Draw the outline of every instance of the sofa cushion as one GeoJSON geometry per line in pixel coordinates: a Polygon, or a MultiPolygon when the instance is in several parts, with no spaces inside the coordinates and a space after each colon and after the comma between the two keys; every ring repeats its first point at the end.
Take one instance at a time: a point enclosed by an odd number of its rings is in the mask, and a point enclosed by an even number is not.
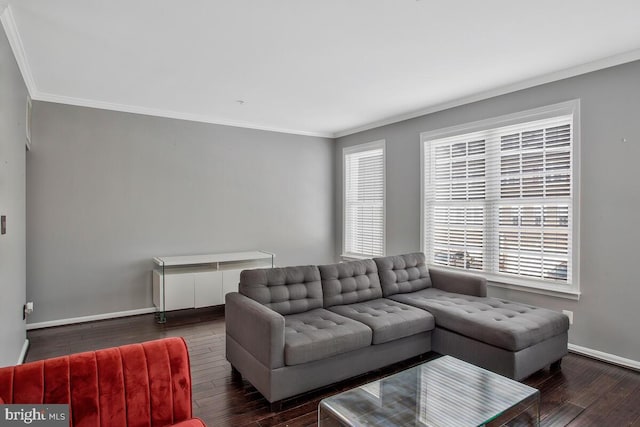
{"type": "Polygon", "coordinates": [[[363,324],[324,309],[316,309],[307,312],[289,315],[285,316],[285,365],[295,365],[322,359],[371,345],[372,333],[371,329],[363,324]]]}
{"type": "Polygon", "coordinates": [[[335,305],[350,304],[375,299],[382,297],[382,291],[379,280],[377,266],[373,260],[367,259],[328,265],[323,265],[319,266],[325,308],[335,305]]]}
{"type": "Polygon", "coordinates": [[[319,270],[316,266],[298,266],[296,267],[273,268],[246,270],[241,272],[239,287],[239,292],[244,295],[255,300],[277,312],[283,315],[298,313],[322,307],[322,289],[319,270]]]}
{"type": "Polygon", "coordinates": [[[412,292],[427,288],[432,286],[428,270],[425,261],[425,257],[423,253],[413,253],[411,254],[375,258],[374,260],[377,265],[382,289],[385,297],[399,293],[403,293],[412,292]]]}
{"type": "Polygon", "coordinates": [[[393,295],[390,299],[428,310],[434,315],[437,326],[497,347],[512,351],[518,351],[565,332],[569,329],[569,322],[566,316],[557,312],[532,306],[494,298],[471,296],[443,291],[435,288],[429,288],[414,293],[393,295]]]}
{"type": "Polygon", "coordinates": [[[332,306],[329,310],[367,325],[373,332],[372,344],[380,344],[434,329],[434,319],[431,314],[423,310],[385,298],[378,299],[347,305],[332,306]]]}

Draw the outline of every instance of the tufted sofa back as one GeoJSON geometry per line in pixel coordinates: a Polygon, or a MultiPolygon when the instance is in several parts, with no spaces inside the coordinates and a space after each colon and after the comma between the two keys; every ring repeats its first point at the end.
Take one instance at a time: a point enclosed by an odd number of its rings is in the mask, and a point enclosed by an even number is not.
{"type": "Polygon", "coordinates": [[[164,426],[190,419],[192,414],[191,378],[187,346],[182,338],[168,338],[159,340],[53,358],[0,369],[0,400],[8,404],[70,404],[70,426],[164,426]]]}
{"type": "Polygon", "coordinates": [[[320,273],[322,281],[322,286],[324,302],[324,307],[345,304],[350,304],[365,301],[382,297],[382,290],[378,275],[378,270],[375,262],[371,259],[367,259],[328,265],[323,265],[319,266],[320,273]]]}
{"type": "Polygon", "coordinates": [[[295,267],[273,268],[246,270],[241,272],[239,287],[239,292],[248,297],[283,315],[299,313],[322,307],[323,301],[320,273],[317,266],[297,266],[295,267]]]}
{"type": "Polygon", "coordinates": [[[375,258],[374,260],[377,265],[383,294],[386,297],[399,293],[403,293],[412,292],[427,288],[432,286],[428,268],[425,262],[425,255],[422,253],[412,253],[410,254],[375,258]]]}

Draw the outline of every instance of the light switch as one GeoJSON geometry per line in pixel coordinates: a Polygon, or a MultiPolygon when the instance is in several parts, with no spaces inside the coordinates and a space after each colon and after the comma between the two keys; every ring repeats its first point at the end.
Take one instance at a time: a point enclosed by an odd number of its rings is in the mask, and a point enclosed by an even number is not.
{"type": "Polygon", "coordinates": [[[6,215],[2,215],[0,218],[0,234],[4,235],[5,233],[6,235],[6,215]]]}

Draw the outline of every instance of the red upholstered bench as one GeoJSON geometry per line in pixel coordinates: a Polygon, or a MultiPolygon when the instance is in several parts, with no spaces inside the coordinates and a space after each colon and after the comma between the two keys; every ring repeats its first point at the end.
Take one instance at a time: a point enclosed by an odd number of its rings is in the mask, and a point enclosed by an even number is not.
{"type": "Polygon", "coordinates": [[[192,417],[191,380],[188,350],[183,338],[169,338],[159,340],[54,358],[11,367],[0,368],[0,401],[9,404],[70,404],[70,416],[73,426],[114,426],[204,426],[201,420],[192,417]]]}

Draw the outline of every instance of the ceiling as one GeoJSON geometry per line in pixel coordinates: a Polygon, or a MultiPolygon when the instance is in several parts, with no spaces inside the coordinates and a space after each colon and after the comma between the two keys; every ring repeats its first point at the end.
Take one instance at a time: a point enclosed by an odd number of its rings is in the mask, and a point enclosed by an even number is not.
{"type": "Polygon", "coordinates": [[[636,0],[539,0],[535,1],[489,0],[213,0],[170,1],[166,0],[3,0],[10,5],[2,19],[33,99],[263,129],[332,137],[551,80],[640,58],[640,2],[636,0]]]}

